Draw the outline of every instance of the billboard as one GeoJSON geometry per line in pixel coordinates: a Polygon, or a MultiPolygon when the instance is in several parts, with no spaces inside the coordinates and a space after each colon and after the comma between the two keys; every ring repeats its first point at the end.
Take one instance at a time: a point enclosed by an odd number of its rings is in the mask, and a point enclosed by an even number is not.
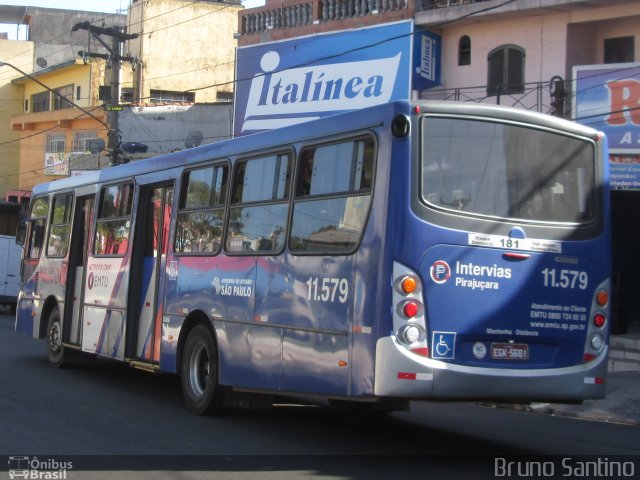
{"type": "Polygon", "coordinates": [[[574,67],[573,75],[575,88],[573,117],[578,122],[603,131],[607,134],[611,153],[624,154],[631,154],[640,153],[640,64],[623,63],[625,64],[609,64],[574,67]]]}
{"type": "Polygon", "coordinates": [[[234,132],[236,136],[295,124],[335,114],[410,97],[411,50],[413,27],[413,21],[403,21],[369,28],[329,33],[237,48],[236,71],[236,86],[234,108],[234,132]]]}
{"type": "Polygon", "coordinates": [[[412,90],[423,90],[441,85],[441,58],[442,40],[440,36],[434,33],[427,31],[416,31],[414,35],[413,64],[413,71],[412,90]]]}
{"type": "Polygon", "coordinates": [[[573,67],[573,73],[575,88],[573,107],[573,118],[579,122],[605,132],[608,138],[610,152],[614,154],[610,158],[610,187],[616,190],[640,190],[640,127],[640,63],[625,63],[573,67]]]}

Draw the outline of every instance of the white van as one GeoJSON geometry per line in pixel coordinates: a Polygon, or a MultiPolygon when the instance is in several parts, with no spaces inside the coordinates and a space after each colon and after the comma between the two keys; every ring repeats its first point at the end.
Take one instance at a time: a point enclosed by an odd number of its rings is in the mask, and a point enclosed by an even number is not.
{"type": "Polygon", "coordinates": [[[15,313],[19,288],[20,272],[20,265],[22,253],[22,247],[16,244],[16,238],[11,236],[0,235],[0,305],[6,305],[11,307],[11,312],[15,313]]]}

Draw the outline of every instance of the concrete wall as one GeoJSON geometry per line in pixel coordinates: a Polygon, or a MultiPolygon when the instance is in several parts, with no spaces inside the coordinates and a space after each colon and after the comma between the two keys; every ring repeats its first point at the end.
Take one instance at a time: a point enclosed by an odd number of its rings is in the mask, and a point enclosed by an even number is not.
{"type": "Polygon", "coordinates": [[[233,36],[237,26],[237,12],[244,7],[239,4],[211,2],[196,3],[178,0],[149,0],[133,2],[129,10],[129,32],[141,34],[139,38],[129,42],[127,48],[131,55],[142,59],[143,63],[135,72],[133,85],[122,85],[135,88],[141,103],[148,102],[151,90],[182,91],[195,89],[195,102],[201,103],[219,101],[218,92],[233,92],[234,66],[236,41],[233,36]],[[198,88],[212,86],[205,89],[198,88]]]}
{"type": "Polygon", "coordinates": [[[157,154],[186,149],[185,142],[191,133],[194,138],[201,135],[203,144],[212,143],[230,138],[231,134],[232,103],[219,104],[173,105],[134,107],[127,107],[120,113],[119,126],[122,136],[122,142],[140,142],[149,146],[149,151],[157,154]]]}
{"type": "MultiPolygon", "coordinates": [[[[55,65],[71,59],[78,58],[78,50],[89,50],[93,52],[107,53],[104,47],[94,38],[89,39],[89,33],[85,30],[78,30],[72,33],[71,28],[78,23],[88,21],[97,26],[103,27],[120,26],[126,25],[126,15],[55,9],[32,7],[28,7],[27,13],[30,18],[30,40],[35,43],[35,51],[32,59],[34,72],[41,68],[34,62],[38,57],[46,59],[48,66],[55,65]]],[[[111,37],[103,37],[107,44],[111,44],[111,37]]]]}

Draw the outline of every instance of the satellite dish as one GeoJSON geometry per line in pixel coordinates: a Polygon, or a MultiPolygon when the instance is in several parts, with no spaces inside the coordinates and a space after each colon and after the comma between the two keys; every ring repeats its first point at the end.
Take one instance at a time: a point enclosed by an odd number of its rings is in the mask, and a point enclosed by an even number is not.
{"type": "Polygon", "coordinates": [[[97,154],[104,150],[106,145],[104,140],[100,138],[96,138],[89,143],[88,148],[91,154],[97,154]]]}
{"type": "Polygon", "coordinates": [[[200,145],[203,139],[203,134],[201,131],[195,130],[197,131],[193,131],[188,134],[184,141],[185,148],[192,148],[200,145]]]}
{"type": "Polygon", "coordinates": [[[46,59],[42,57],[37,57],[35,61],[36,61],[36,63],[40,68],[44,68],[47,67],[48,63],[46,59]]]}

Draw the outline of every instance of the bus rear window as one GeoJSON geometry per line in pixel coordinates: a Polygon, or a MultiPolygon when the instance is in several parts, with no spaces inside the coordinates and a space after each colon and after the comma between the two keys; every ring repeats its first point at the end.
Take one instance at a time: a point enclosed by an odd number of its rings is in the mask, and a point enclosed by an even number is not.
{"type": "Polygon", "coordinates": [[[490,121],[425,116],[422,120],[421,171],[421,199],[432,206],[486,216],[541,222],[586,223],[594,219],[594,190],[595,148],[592,142],[546,130],[490,121]]]}

